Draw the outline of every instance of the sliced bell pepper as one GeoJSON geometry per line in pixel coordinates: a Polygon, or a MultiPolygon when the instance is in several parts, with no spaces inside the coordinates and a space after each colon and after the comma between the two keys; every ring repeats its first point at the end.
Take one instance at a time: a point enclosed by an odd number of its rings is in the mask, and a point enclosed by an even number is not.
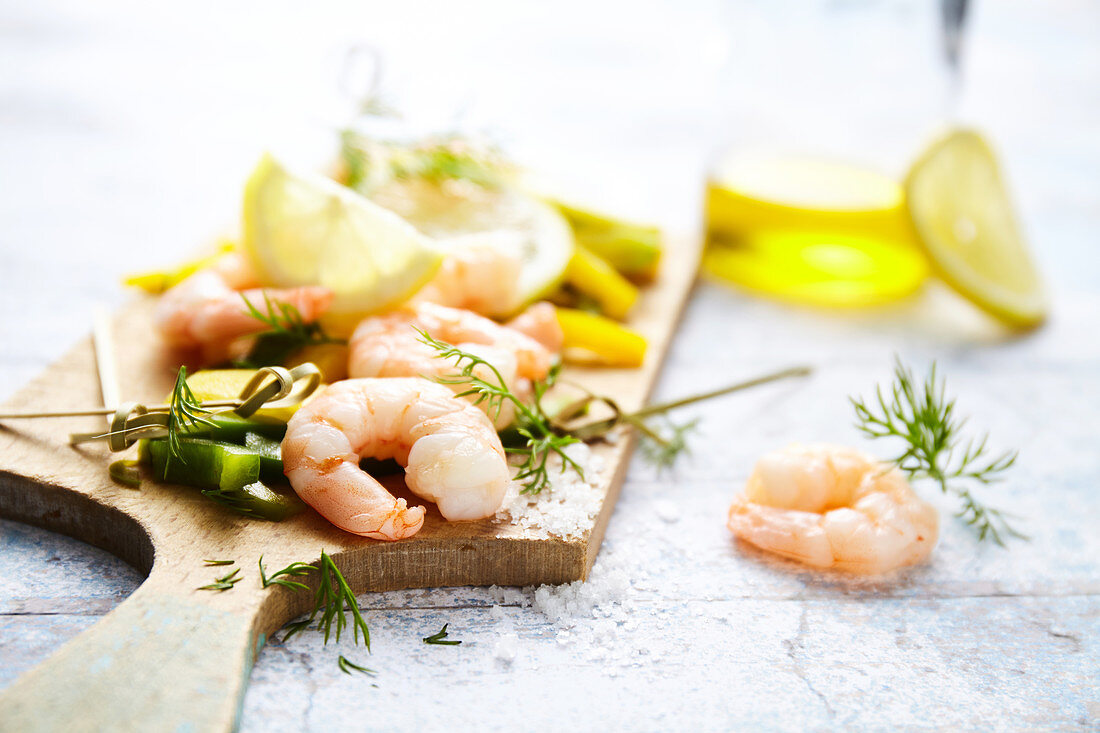
{"type": "Polygon", "coordinates": [[[554,202],[559,211],[571,225],[578,243],[604,259],[623,275],[633,279],[650,280],[656,275],[661,255],[661,237],[659,227],[631,223],[615,219],[606,215],[559,202],[554,202]]]}
{"type": "Polygon", "coordinates": [[[278,521],[299,510],[299,503],[289,497],[278,494],[260,482],[263,459],[259,453],[244,446],[197,438],[179,438],[179,457],[170,455],[167,439],[147,440],[141,452],[150,462],[156,480],[201,488],[204,495],[242,514],[278,521]]]}
{"type": "Polygon", "coordinates": [[[638,289],[620,274],[607,262],[583,247],[577,246],[566,270],[566,280],[576,290],[595,301],[605,315],[621,320],[628,314],[639,296],[638,289]]]}
{"type": "Polygon", "coordinates": [[[190,261],[171,269],[133,274],[124,278],[123,283],[128,286],[136,287],[150,294],[157,294],[162,293],[196,272],[210,265],[219,257],[235,248],[235,244],[227,240],[219,243],[216,253],[190,261]]]}
{"type": "Polygon", "coordinates": [[[255,432],[247,432],[244,436],[244,447],[260,457],[260,476],[263,481],[271,483],[285,482],[281,452],[281,441],[255,432]]]}
{"type": "Polygon", "coordinates": [[[566,361],[620,367],[638,367],[643,363],[647,346],[645,338],[632,330],[606,317],[578,310],[566,308],[557,308],[557,317],[564,334],[563,351],[566,361]]]}

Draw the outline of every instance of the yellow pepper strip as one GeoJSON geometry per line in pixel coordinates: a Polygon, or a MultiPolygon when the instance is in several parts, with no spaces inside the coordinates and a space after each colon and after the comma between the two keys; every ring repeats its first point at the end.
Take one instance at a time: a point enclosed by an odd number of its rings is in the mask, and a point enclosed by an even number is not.
{"type": "Polygon", "coordinates": [[[619,367],[638,367],[643,363],[647,346],[646,338],[622,325],[602,316],[574,309],[557,308],[557,317],[564,334],[563,348],[566,360],[571,362],[619,367]]]}
{"type": "Polygon", "coordinates": [[[582,294],[594,300],[605,315],[620,320],[626,316],[638,298],[638,289],[604,260],[583,247],[578,245],[566,269],[566,281],[582,294]]]}
{"type": "Polygon", "coordinates": [[[234,249],[236,245],[229,241],[222,241],[219,245],[216,253],[187,262],[171,270],[145,272],[128,276],[123,281],[125,285],[139,288],[150,294],[158,294],[162,293],[197,271],[208,266],[218,257],[234,249]]]}
{"type": "Polygon", "coordinates": [[[634,279],[651,280],[656,274],[661,254],[661,242],[660,231],[657,227],[626,222],[598,213],[582,209],[555,201],[554,204],[571,225],[578,243],[604,259],[623,275],[634,279]]]}

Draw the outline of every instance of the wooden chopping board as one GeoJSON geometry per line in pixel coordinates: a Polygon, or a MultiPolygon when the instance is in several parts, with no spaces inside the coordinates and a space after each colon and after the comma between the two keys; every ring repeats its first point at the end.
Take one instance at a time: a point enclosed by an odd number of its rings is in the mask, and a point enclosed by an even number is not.
{"type": "MultiPolygon", "coordinates": [[[[310,509],[280,523],[251,520],[229,512],[190,488],[144,483],[138,491],[118,485],[107,476],[107,464],[116,458],[99,444],[69,447],[68,434],[102,427],[98,417],[15,421],[0,425],[0,515],[66,534],[114,553],[149,575],[136,592],[100,621],[15,682],[0,697],[0,728],[7,730],[220,730],[235,729],[252,662],[268,636],[312,606],[312,594],[278,587],[261,588],[256,563],[261,554],[269,571],[300,561],[317,564],[322,549],[331,555],[355,592],[434,586],[555,584],[585,579],[594,561],[625,475],[635,436],[591,446],[602,468],[597,479],[603,501],[589,525],[577,536],[559,537],[540,529],[491,520],[448,524],[430,504],[405,493],[411,504],[424,504],[428,511],[422,531],[408,540],[390,543],[361,538],[338,530],[310,509]],[[234,559],[244,578],[229,592],[197,591],[227,569],[203,565],[206,558],[234,559]]],[[[567,368],[566,375],[597,393],[614,397],[626,410],[643,406],[654,384],[697,271],[701,247],[698,236],[668,240],[659,278],[644,291],[629,324],[647,337],[649,348],[643,368],[628,370],[567,368]]],[[[152,298],[135,301],[119,313],[114,322],[123,399],[156,404],[169,392],[177,369],[151,331],[152,298]]],[[[101,404],[91,340],[80,343],[5,403],[4,412],[78,409],[101,404]]]]}

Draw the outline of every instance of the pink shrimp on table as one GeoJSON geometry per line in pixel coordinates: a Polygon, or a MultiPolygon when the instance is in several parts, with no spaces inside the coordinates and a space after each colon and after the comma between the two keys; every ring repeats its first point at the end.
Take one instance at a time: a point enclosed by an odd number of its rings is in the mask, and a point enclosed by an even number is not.
{"type": "MultiPolygon", "coordinates": [[[[356,328],[349,342],[349,375],[353,377],[380,377],[421,376],[432,378],[453,374],[457,370],[452,360],[440,358],[434,348],[422,342],[418,330],[478,356],[494,366],[509,388],[520,395],[530,389],[530,380],[545,379],[554,361],[554,353],[529,336],[471,312],[429,303],[420,303],[387,314],[365,318],[356,328]]],[[[512,419],[511,406],[506,402],[500,412],[492,414],[499,427],[505,425],[512,419]]],[[[489,369],[479,366],[474,374],[490,381],[496,379],[489,369]]]]}
{"type": "Polygon", "coordinates": [[[267,313],[267,302],[295,307],[306,322],[312,322],[327,309],[334,295],[326,288],[309,286],[285,289],[260,288],[244,257],[237,253],[229,253],[219,258],[214,264],[193,274],[164,293],[157,304],[154,316],[157,329],[171,346],[193,347],[224,344],[236,338],[265,330],[268,326],[251,315],[245,303],[245,298],[262,313],[267,313]]]}
{"type": "Polygon", "coordinates": [[[452,246],[445,255],[437,273],[414,297],[414,302],[428,302],[473,311],[482,315],[501,316],[513,313],[520,305],[519,283],[521,263],[518,257],[488,243],[463,243],[452,246]]]}
{"type": "Polygon", "coordinates": [[[499,509],[511,477],[499,437],[486,415],[463,400],[457,399],[448,388],[421,378],[367,379],[344,380],[328,386],[321,394],[298,410],[289,422],[282,446],[283,469],[297,495],[337,527],[352,533],[381,540],[397,540],[413,536],[423,525],[425,510],[421,506],[409,507],[404,499],[394,498],[381,484],[358,467],[361,458],[394,459],[406,469],[406,485],[416,495],[436,503],[441,514],[450,521],[475,520],[491,516],[499,509]]]}
{"type": "Polygon", "coordinates": [[[900,471],[851,448],[827,445],[793,445],[763,456],[756,465],[743,494],[736,497],[729,511],[728,526],[736,537],[770,552],[820,568],[833,568],[858,573],[881,573],[926,560],[938,538],[938,513],[915,494],[900,471]]]}

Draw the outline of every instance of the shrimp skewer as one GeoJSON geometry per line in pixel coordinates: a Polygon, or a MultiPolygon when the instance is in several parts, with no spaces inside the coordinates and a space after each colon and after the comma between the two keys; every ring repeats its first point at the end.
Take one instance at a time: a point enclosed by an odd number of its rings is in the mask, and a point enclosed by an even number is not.
{"type": "MultiPolygon", "coordinates": [[[[429,303],[421,303],[388,314],[366,318],[358,325],[349,342],[349,375],[353,377],[391,377],[420,376],[432,378],[453,374],[456,366],[450,361],[439,357],[435,349],[421,341],[417,330],[482,357],[499,371],[509,389],[520,395],[530,391],[530,380],[545,379],[555,357],[547,348],[527,335],[470,312],[429,303]]],[[[500,428],[510,423],[514,413],[509,404],[493,416],[500,428]]],[[[478,377],[495,380],[490,373],[478,373],[478,377]]]]}
{"type": "Polygon", "coordinates": [[[296,412],[288,424],[282,447],[283,469],[297,495],[335,525],[354,534],[384,540],[397,540],[413,536],[424,524],[424,507],[408,507],[405,500],[393,497],[379,482],[359,468],[360,458],[394,459],[406,469],[406,485],[418,496],[435,502],[441,514],[450,521],[473,520],[491,516],[499,509],[511,477],[499,437],[486,415],[441,385],[419,378],[393,378],[385,379],[353,379],[335,383],[296,412]]]}
{"type": "Polygon", "coordinates": [[[899,471],[853,449],[828,445],[792,446],[762,456],[751,475],[743,495],[736,497],[729,511],[728,527],[737,537],[767,551],[817,567],[843,570],[858,573],[881,573],[923,561],[932,551],[938,536],[938,514],[933,507],[919,498],[899,471]]]}
{"type": "Polygon", "coordinates": [[[218,347],[236,338],[263,331],[267,326],[252,316],[245,303],[244,298],[262,310],[265,298],[273,303],[289,305],[297,309],[305,322],[312,322],[327,309],[334,295],[326,288],[313,286],[284,289],[261,289],[243,256],[237,253],[229,253],[219,258],[214,264],[195,273],[167,291],[158,302],[154,316],[157,328],[169,344],[180,347],[218,347]]]}

